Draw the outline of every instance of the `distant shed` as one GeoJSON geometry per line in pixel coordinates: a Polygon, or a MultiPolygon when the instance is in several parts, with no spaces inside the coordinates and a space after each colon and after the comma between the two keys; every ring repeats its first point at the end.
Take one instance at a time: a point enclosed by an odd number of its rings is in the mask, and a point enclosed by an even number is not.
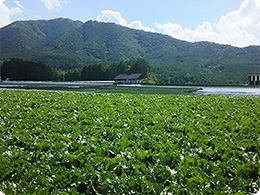
{"type": "Polygon", "coordinates": [[[254,85],[260,85],[260,73],[249,73],[248,76],[249,80],[249,84],[254,85]]]}
{"type": "Polygon", "coordinates": [[[116,84],[141,84],[142,82],[142,77],[141,79],[142,74],[140,73],[134,73],[130,74],[121,74],[114,78],[116,84]]]}

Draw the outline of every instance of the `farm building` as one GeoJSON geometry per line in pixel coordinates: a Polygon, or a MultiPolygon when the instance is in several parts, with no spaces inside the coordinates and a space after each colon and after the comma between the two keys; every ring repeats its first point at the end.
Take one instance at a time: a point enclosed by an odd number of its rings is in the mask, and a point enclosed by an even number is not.
{"type": "Polygon", "coordinates": [[[249,80],[249,84],[254,85],[260,85],[260,73],[249,73],[248,76],[249,80]]]}
{"type": "Polygon", "coordinates": [[[143,74],[139,73],[133,73],[131,74],[121,74],[114,78],[116,84],[141,84],[142,82],[141,75],[143,74]]]}

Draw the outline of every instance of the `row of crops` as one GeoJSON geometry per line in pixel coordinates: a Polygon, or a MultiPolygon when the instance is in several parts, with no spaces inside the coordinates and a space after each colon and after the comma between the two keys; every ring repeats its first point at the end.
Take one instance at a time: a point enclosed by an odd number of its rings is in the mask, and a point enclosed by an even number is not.
{"type": "Polygon", "coordinates": [[[107,94],[59,92],[19,91],[0,90],[0,190],[7,194],[255,194],[260,188],[260,99],[253,97],[209,97],[158,95],[107,94]]]}

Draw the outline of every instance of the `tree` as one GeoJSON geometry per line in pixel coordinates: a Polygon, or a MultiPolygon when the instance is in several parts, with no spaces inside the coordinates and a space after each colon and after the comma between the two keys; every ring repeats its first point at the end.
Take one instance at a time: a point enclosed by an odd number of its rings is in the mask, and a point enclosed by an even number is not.
{"type": "Polygon", "coordinates": [[[81,72],[81,79],[84,80],[105,80],[107,78],[105,69],[104,68],[101,64],[96,65],[84,66],[81,72]]]}
{"type": "Polygon", "coordinates": [[[144,59],[141,58],[139,59],[135,61],[134,60],[130,68],[129,73],[142,73],[142,78],[147,78],[148,76],[149,71],[150,67],[149,62],[144,59]]]}
{"type": "Polygon", "coordinates": [[[73,70],[68,70],[70,71],[66,72],[65,77],[65,81],[75,81],[80,80],[80,71],[77,69],[73,70]]]}
{"type": "Polygon", "coordinates": [[[3,80],[7,79],[8,78],[12,80],[23,80],[40,81],[55,80],[54,76],[55,74],[53,69],[46,65],[41,63],[38,63],[30,61],[25,61],[21,59],[15,58],[14,58],[9,61],[5,61],[2,66],[1,69],[1,75],[3,80]]]}
{"type": "Polygon", "coordinates": [[[128,72],[130,67],[130,63],[127,61],[123,60],[119,62],[116,62],[110,65],[108,69],[109,74],[109,78],[112,79],[116,77],[116,76],[120,74],[124,74],[128,72]]]}

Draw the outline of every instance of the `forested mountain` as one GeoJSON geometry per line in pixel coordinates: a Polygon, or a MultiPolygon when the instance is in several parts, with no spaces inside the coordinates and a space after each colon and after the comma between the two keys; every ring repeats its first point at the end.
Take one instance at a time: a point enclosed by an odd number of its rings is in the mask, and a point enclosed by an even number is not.
{"type": "Polygon", "coordinates": [[[160,34],[131,29],[111,23],[104,23],[93,21],[82,22],[59,18],[61,19],[30,21],[18,21],[0,29],[0,61],[8,60],[14,57],[44,63],[54,68],[59,69],[68,70],[89,65],[100,64],[105,65],[124,60],[135,60],[141,58],[145,59],[153,66],[152,70],[156,76],[159,83],[192,84],[224,84],[247,83],[247,73],[256,71],[260,72],[260,46],[252,46],[244,48],[239,48],[207,42],[202,42],[192,43],[175,39],[169,36],[160,34]]]}

